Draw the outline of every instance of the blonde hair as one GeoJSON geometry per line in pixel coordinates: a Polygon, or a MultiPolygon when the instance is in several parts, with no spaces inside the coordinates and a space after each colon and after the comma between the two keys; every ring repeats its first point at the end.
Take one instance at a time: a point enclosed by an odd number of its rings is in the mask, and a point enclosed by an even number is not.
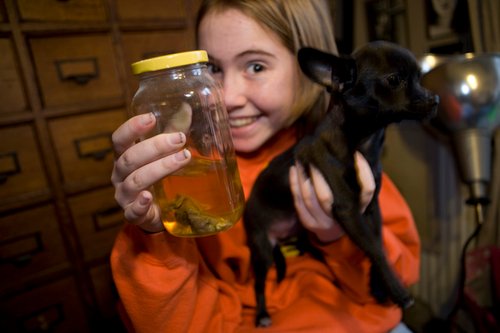
{"type": "MultiPolygon", "coordinates": [[[[275,33],[289,51],[296,55],[298,50],[304,46],[313,47],[331,53],[337,54],[338,50],[335,41],[330,8],[326,0],[203,0],[199,10],[196,25],[197,32],[200,22],[207,13],[214,11],[222,11],[230,8],[238,10],[254,20],[264,28],[275,33]]],[[[324,88],[312,82],[301,73],[300,87],[292,115],[291,122],[296,120],[300,136],[309,131],[316,126],[326,111],[328,102],[330,97],[324,88]]]]}

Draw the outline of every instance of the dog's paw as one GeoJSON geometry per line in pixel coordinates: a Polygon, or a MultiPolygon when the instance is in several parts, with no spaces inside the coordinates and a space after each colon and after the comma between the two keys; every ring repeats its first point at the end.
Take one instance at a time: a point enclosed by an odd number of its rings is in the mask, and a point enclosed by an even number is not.
{"type": "Polygon", "coordinates": [[[264,314],[266,315],[259,316],[257,317],[256,322],[256,326],[259,327],[269,327],[272,323],[272,321],[268,314],[264,314]]]}
{"type": "Polygon", "coordinates": [[[415,300],[412,296],[408,296],[404,301],[402,305],[402,309],[407,309],[413,306],[415,302],[415,300]]]}

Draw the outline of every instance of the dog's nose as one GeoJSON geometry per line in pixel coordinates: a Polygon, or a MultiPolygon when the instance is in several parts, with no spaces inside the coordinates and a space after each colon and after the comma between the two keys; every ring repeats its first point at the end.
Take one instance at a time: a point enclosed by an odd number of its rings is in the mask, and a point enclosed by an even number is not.
{"type": "Polygon", "coordinates": [[[430,94],[429,98],[428,99],[429,110],[428,119],[435,117],[437,115],[438,105],[439,105],[440,99],[439,95],[435,94],[430,94]]]}
{"type": "Polygon", "coordinates": [[[440,101],[439,95],[435,94],[433,94],[432,98],[431,96],[432,101],[431,102],[431,106],[433,106],[433,107],[438,105],[440,101]]]}
{"type": "Polygon", "coordinates": [[[433,93],[425,89],[423,97],[422,102],[424,102],[427,107],[432,108],[437,107],[440,101],[439,95],[433,93]]]}

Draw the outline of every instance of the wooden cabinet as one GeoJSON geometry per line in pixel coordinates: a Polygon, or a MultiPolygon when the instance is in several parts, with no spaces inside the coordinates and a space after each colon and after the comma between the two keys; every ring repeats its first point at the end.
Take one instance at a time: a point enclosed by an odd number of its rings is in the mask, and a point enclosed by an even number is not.
{"type": "Polygon", "coordinates": [[[69,277],[61,279],[53,280],[48,283],[43,285],[8,298],[0,304],[0,325],[5,332],[70,332],[81,333],[93,331],[91,327],[91,323],[87,320],[84,307],[80,299],[76,281],[69,277]]]}
{"type": "Polygon", "coordinates": [[[126,119],[124,110],[105,110],[107,111],[94,112],[52,119],[48,124],[51,134],[52,141],[57,152],[57,159],[60,163],[61,181],[66,193],[74,193],[89,188],[108,184],[113,166],[113,155],[111,138],[112,132],[126,119]]]}
{"type": "Polygon", "coordinates": [[[114,240],[114,236],[123,223],[123,212],[113,198],[114,189],[107,186],[106,188],[84,193],[69,199],[70,209],[75,222],[78,234],[82,247],[84,260],[88,262],[101,258],[109,254],[114,240]]]}
{"type": "Polygon", "coordinates": [[[104,34],[78,35],[72,35],[60,37],[34,38],[29,40],[36,71],[37,80],[41,91],[43,108],[47,109],[51,108],[95,103],[107,99],[123,99],[123,91],[119,81],[117,59],[114,55],[112,37],[108,32],[104,34]]]}
{"type": "Polygon", "coordinates": [[[124,331],[116,312],[118,298],[110,273],[109,254],[117,233],[123,225],[122,212],[114,199],[114,190],[109,181],[114,159],[111,141],[112,132],[130,115],[129,105],[138,83],[130,69],[130,63],[149,57],[194,49],[194,17],[199,2],[195,0],[65,0],[2,0],[0,4],[0,278],[0,327],[9,332],[41,331],[70,332],[124,331]]]}
{"type": "Polygon", "coordinates": [[[39,0],[35,1],[31,0],[17,0],[17,6],[21,20],[24,21],[58,21],[62,22],[79,21],[91,21],[105,21],[107,17],[106,13],[104,0],[71,0],[67,1],[39,0]]]}
{"type": "Polygon", "coordinates": [[[25,197],[45,197],[50,194],[51,190],[49,186],[48,181],[34,129],[30,124],[14,125],[13,126],[0,128],[0,207],[15,203],[25,197]]]}
{"type": "Polygon", "coordinates": [[[12,213],[0,218],[0,264],[2,268],[2,274],[0,274],[0,292],[6,292],[20,289],[41,277],[45,277],[57,271],[66,270],[71,266],[69,257],[65,250],[64,243],[57,220],[54,207],[50,205],[40,206],[41,207],[27,208],[20,212],[12,213]]]}
{"type": "Polygon", "coordinates": [[[0,91],[3,91],[0,95],[0,114],[8,112],[17,112],[26,110],[27,106],[26,96],[23,90],[19,66],[16,60],[16,55],[14,52],[14,48],[10,38],[0,38],[0,53],[2,56],[0,59],[0,91]]]}
{"type": "Polygon", "coordinates": [[[157,0],[143,0],[141,1],[117,1],[117,13],[120,20],[145,20],[156,19],[160,20],[179,19],[185,19],[187,16],[187,8],[184,0],[171,0],[167,1],[157,0]]]}
{"type": "MultiPolygon", "coordinates": [[[[133,63],[148,58],[164,54],[176,53],[189,48],[192,42],[190,35],[190,31],[184,30],[175,30],[173,31],[139,32],[127,32],[122,35],[123,51],[126,63],[133,63]],[[165,43],[166,40],[171,41],[171,43],[165,43]]],[[[138,80],[134,78],[132,72],[128,71],[127,81],[130,91],[135,91],[138,87],[138,80]]]]}

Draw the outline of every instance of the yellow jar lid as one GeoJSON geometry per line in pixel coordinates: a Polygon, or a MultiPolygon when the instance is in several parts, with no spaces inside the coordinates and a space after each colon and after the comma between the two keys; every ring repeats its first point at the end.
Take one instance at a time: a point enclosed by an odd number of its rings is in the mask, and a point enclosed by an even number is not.
{"type": "Polygon", "coordinates": [[[193,64],[195,63],[206,62],[208,61],[208,56],[206,51],[202,50],[198,50],[194,51],[184,52],[161,56],[143,60],[136,62],[131,65],[133,74],[137,74],[171,68],[193,64]]]}

